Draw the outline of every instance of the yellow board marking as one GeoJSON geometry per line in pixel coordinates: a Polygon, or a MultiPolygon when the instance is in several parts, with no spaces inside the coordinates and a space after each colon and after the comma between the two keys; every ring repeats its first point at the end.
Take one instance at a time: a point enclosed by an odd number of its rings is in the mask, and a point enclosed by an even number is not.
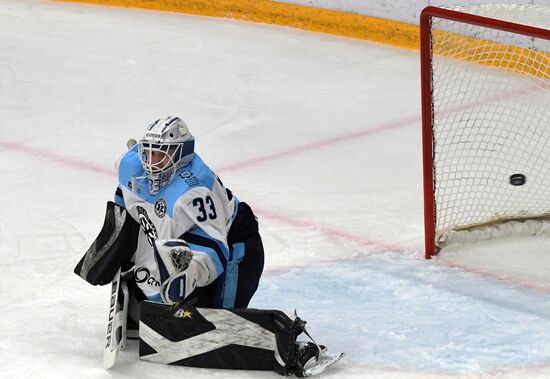
{"type": "Polygon", "coordinates": [[[499,69],[517,74],[525,75],[545,80],[550,79],[550,54],[547,52],[533,50],[516,46],[496,43],[492,41],[476,38],[463,36],[439,30],[433,31],[433,55],[448,57],[456,60],[470,62],[486,66],[495,67],[499,69]]]}
{"type": "Polygon", "coordinates": [[[337,11],[265,0],[122,0],[56,0],[58,1],[87,3],[112,6],[126,7],[183,13],[206,16],[229,18],[247,21],[288,26],[300,29],[372,41],[396,46],[409,49],[419,49],[419,27],[415,25],[373,17],[337,11]]]}
{"type": "MultiPolygon", "coordinates": [[[[372,41],[404,48],[419,50],[419,26],[396,21],[344,12],[265,0],[55,0],[63,2],[73,2],[122,7],[137,8],[233,19],[286,26],[312,31],[372,41]]],[[[512,46],[500,45],[490,41],[453,35],[449,43],[442,47],[436,47],[434,54],[470,62],[545,79],[549,79],[549,54],[512,46]],[[462,53],[455,55],[457,47],[462,47],[462,53]],[[465,54],[475,52],[472,57],[465,54]]],[[[443,33],[448,37],[450,33],[434,31],[434,38],[443,33]]]]}

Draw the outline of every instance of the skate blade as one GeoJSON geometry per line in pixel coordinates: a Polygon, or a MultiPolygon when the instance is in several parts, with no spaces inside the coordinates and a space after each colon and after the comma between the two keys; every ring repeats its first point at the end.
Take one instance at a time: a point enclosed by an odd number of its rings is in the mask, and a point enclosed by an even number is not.
{"type": "Polygon", "coordinates": [[[342,353],[335,356],[331,356],[325,353],[321,353],[319,360],[312,362],[311,365],[305,365],[310,367],[304,367],[304,377],[307,377],[317,375],[321,373],[338,361],[346,354],[342,353]]]}

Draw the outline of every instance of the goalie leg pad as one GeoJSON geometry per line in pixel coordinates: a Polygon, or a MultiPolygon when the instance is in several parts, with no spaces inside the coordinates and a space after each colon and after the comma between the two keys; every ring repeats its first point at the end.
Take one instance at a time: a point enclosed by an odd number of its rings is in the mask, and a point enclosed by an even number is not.
{"type": "Polygon", "coordinates": [[[176,306],[145,301],[140,304],[139,349],[140,359],[152,362],[195,367],[227,369],[262,370],[273,370],[283,375],[289,375],[296,366],[296,337],[302,332],[305,323],[297,317],[293,318],[278,310],[196,308],[189,306],[176,306]]]}

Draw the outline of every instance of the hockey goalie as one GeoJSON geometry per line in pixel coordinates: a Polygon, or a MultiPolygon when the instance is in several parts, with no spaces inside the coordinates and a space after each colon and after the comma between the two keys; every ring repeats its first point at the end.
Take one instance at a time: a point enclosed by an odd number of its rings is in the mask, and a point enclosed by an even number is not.
{"type": "Polygon", "coordinates": [[[231,192],[194,151],[194,139],[185,123],[179,117],[167,117],[152,122],[139,142],[130,139],[127,152],[116,162],[119,182],[113,202],[108,202],[104,224],[97,238],[75,268],[75,273],[93,285],[111,284],[112,289],[103,366],[109,368],[114,365],[117,351],[123,348],[127,338],[139,338],[139,354],[141,359],[159,363],[208,368],[231,369],[272,370],[282,375],[310,376],[321,372],[343,356],[329,356],[324,346],[312,342],[298,342],[296,337],[305,332],[305,322],[298,317],[275,310],[246,309],[258,286],[264,263],[264,252],[256,218],[250,207],[231,192]]]}

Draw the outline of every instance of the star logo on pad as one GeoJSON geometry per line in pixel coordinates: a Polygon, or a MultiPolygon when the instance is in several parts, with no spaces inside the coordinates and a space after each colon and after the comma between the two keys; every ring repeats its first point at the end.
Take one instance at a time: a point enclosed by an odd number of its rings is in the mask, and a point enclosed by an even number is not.
{"type": "Polygon", "coordinates": [[[182,317],[183,318],[188,318],[192,319],[192,313],[189,311],[184,311],[182,317]]]}

